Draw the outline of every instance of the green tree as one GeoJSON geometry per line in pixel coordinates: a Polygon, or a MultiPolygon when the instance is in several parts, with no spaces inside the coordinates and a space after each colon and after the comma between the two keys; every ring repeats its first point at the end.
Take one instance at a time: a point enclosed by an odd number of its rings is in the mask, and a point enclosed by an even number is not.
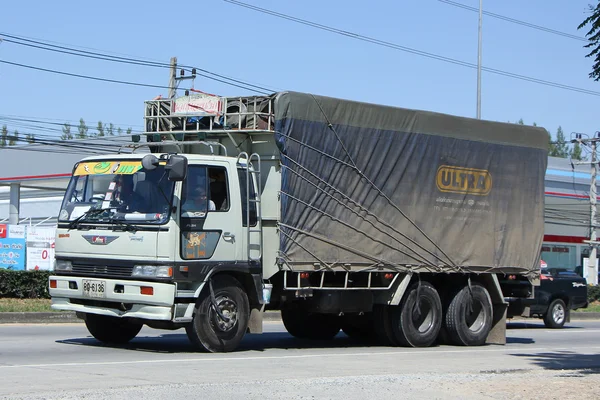
{"type": "Polygon", "coordinates": [[[19,139],[19,134],[18,130],[15,130],[13,134],[13,136],[9,136],[9,140],[8,145],[11,146],[15,146],[17,143],[19,139]]]}
{"type": "Polygon", "coordinates": [[[63,135],[62,133],[61,138],[63,140],[69,140],[73,139],[73,136],[71,132],[71,126],[69,123],[65,123],[62,128],[63,135]]]}
{"type": "Polygon", "coordinates": [[[26,142],[29,144],[35,143],[35,138],[33,134],[27,134],[26,137],[26,142]]]}
{"type": "Polygon", "coordinates": [[[573,147],[570,153],[571,160],[572,159],[581,161],[582,159],[583,161],[582,151],[581,147],[578,142],[574,143],[573,147]]]}
{"type": "Polygon", "coordinates": [[[88,132],[88,128],[83,118],[80,118],[79,122],[77,138],[80,139],[84,139],[88,137],[87,132],[88,132]]]}
{"type": "Polygon", "coordinates": [[[589,43],[583,47],[590,49],[590,51],[586,56],[594,59],[594,63],[592,67],[592,71],[589,75],[590,78],[596,81],[600,81],[600,0],[595,7],[590,4],[589,7],[591,14],[577,28],[581,29],[587,25],[590,25],[590,30],[586,33],[589,43]]]}
{"type": "Polygon", "coordinates": [[[567,143],[566,143],[564,134],[561,126],[559,126],[557,130],[556,136],[556,140],[553,151],[548,154],[551,156],[565,158],[569,157],[569,149],[567,143]]]}
{"type": "MultiPolygon", "coordinates": [[[[548,133],[548,154],[550,155],[556,152],[556,147],[554,143],[553,142],[550,132],[546,132],[548,133]]],[[[524,125],[525,125],[523,120],[522,118],[517,121],[517,124],[524,125]]],[[[538,126],[536,122],[535,122],[531,125],[535,127],[537,127],[538,126]]]]}
{"type": "Polygon", "coordinates": [[[106,132],[107,136],[113,136],[114,134],[114,127],[113,123],[110,123],[106,128],[106,132]]]}
{"type": "Polygon", "coordinates": [[[97,136],[101,137],[105,136],[105,129],[103,124],[102,121],[98,121],[97,128],[96,127],[97,132],[97,136]]]}
{"type": "Polygon", "coordinates": [[[117,131],[117,133],[119,136],[122,135],[122,129],[120,126],[117,131]]]}
{"type": "Polygon", "coordinates": [[[3,125],[1,130],[0,141],[0,147],[3,147],[7,146],[8,141],[7,139],[8,133],[8,129],[6,125],[3,125]]]}
{"type": "Polygon", "coordinates": [[[132,131],[132,129],[130,126],[128,129],[127,127],[126,133],[127,135],[131,135],[132,131]]]}

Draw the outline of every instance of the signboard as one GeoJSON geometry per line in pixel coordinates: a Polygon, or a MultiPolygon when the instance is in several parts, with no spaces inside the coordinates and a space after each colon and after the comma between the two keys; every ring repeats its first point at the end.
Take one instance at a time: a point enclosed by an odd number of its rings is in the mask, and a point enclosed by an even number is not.
{"type": "Polygon", "coordinates": [[[198,116],[203,115],[220,115],[222,111],[222,102],[220,97],[204,93],[194,93],[187,96],[182,96],[175,99],[172,114],[185,115],[189,115],[189,114],[198,116]]]}
{"type": "Polygon", "coordinates": [[[52,270],[54,263],[55,231],[56,232],[55,228],[41,227],[29,227],[27,230],[27,242],[26,251],[27,257],[26,270],[52,270]]]}
{"type": "Polygon", "coordinates": [[[90,175],[119,174],[125,175],[126,174],[133,174],[142,168],[141,161],[111,161],[99,162],[96,161],[92,162],[85,162],[79,163],[74,173],[75,176],[90,175]]]}
{"type": "Polygon", "coordinates": [[[7,236],[7,231],[8,229],[6,224],[0,224],[0,239],[6,238],[7,236]]]}
{"type": "Polygon", "coordinates": [[[25,270],[25,229],[23,226],[15,225],[5,225],[3,228],[4,232],[0,238],[0,268],[16,270],[25,270]]]}

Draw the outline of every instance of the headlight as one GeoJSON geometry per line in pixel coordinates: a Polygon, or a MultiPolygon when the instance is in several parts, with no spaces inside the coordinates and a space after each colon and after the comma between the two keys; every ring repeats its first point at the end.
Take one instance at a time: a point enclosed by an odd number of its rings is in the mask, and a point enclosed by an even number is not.
{"type": "Polygon", "coordinates": [[[71,261],[63,260],[56,260],[55,263],[55,271],[72,271],[72,263],[71,261]]]}
{"type": "Polygon", "coordinates": [[[146,277],[169,278],[173,276],[172,267],[168,266],[143,265],[142,265],[136,265],[132,272],[132,276],[146,277]]]}

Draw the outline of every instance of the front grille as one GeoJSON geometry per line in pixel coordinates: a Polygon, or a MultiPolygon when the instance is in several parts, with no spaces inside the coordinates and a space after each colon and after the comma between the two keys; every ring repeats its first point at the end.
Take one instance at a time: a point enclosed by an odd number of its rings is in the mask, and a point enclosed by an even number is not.
{"type": "Polygon", "coordinates": [[[101,265],[91,265],[87,264],[73,263],[72,268],[72,272],[76,274],[86,275],[93,276],[104,276],[127,277],[131,277],[133,266],[129,266],[101,265]]]}

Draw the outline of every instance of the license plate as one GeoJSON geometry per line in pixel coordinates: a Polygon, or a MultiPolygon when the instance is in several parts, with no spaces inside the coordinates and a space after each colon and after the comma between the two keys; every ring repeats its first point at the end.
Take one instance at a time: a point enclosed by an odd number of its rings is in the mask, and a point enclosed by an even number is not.
{"type": "Polygon", "coordinates": [[[96,298],[106,298],[106,285],[105,281],[95,280],[82,280],[83,288],[83,295],[87,297],[96,298]]]}

